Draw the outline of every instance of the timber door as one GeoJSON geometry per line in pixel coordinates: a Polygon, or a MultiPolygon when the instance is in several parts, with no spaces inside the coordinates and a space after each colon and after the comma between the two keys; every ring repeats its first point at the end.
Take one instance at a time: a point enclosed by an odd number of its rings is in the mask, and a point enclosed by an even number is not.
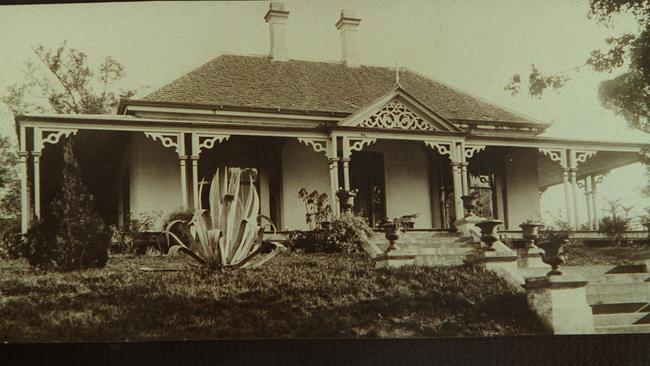
{"type": "Polygon", "coordinates": [[[352,189],[358,189],[358,193],[355,202],[355,212],[367,218],[371,227],[378,227],[381,222],[386,218],[384,169],[383,155],[379,153],[362,151],[353,153],[350,163],[350,184],[352,189]]]}

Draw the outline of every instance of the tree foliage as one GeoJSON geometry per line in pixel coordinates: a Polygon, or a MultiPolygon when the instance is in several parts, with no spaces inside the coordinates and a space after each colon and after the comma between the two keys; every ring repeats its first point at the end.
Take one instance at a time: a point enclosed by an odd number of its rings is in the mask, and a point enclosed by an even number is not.
{"type": "Polygon", "coordinates": [[[94,71],[88,64],[88,58],[85,53],[68,47],[64,41],[58,48],[52,50],[40,45],[33,49],[37,61],[28,62],[24,82],[15,84],[8,87],[4,96],[0,97],[0,101],[8,105],[14,114],[20,114],[33,112],[42,113],[51,112],[65,114],[103,114],[113,112],[119,103],[120,98],[128,98],[135,94],[135,90],[114,91],[115,83],[124,77],[125,73],[123,65],[108,55],[94,71]]]}
{"type": "MultiPolygon", "coordinates": [[[[627,33],[614,37],[610,37],[605,40],[608,46],[607,50],[593,50],[584,63],[566,71],[555,73],[544,73],[532,65],[528,80],[527,95],[540,98],[546,90],[560,90],[570,79],[570,75],[585,68],[598,72],[604,72],[611,73],[622,68],[627,67],[621,75],[602,82],[599,88],[599,93],[602,104],[607,108],[611,109],[623,116],[630,125],[650,133],[650,127],[648,120],[650,113],[650,0],[589,0],[589,17],[609,27],[613,25],[612,18],[619,14],[630,14],[635,17],[639,25],[639,30],[637,34],[627,33]]],[[[522,88],[522,78],[520,74],[515,74],[503,89],[514,95],[520,93],[522,88]]]]}

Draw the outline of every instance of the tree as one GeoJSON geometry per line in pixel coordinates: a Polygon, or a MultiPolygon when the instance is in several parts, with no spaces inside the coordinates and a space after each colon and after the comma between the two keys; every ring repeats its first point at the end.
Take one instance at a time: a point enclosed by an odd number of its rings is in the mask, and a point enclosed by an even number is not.
{"type": "MultiPolygon", "coordinates": [[[[650,133],[650,124],[648,119],[650,115],[650,0],[589,0],[589,17],[607,26],[612,26],[612,16],[625,13],[633,15],[639,24],[639,30],[637,34],[628,33],[606,39],[609,50],[594,50],[583,64],[562,72],[544,74],[533,64],[528,79],[528,94],[533,97],[540,98],[547,89],[558,90],[570,81],[570,75],[587,67],[598,72],[612,72],[627,66],[627,70],[619,76],[602,82],[599,88],[599,95],[603,106],[613,110],[624,117],[628,124],[641,130],[650,133]]],[[[522,78],[520,74],[515,74],[504,89],[518,95],[522,88],[522,78]]]]}
{"type": "MultiPolygon", "coordinates": [[[[0,102],[4,102],[14,115],[30,113],[93,114],[106,114],[114,112],[121,98],[128,98],[136,94],[135,90],[115,91],[115,83],[125,77],[124,66],[109,56],[94,70],[88,64],[87,54],[71,48],[64,42],[58,48],[51,50],[39,45],[33,49],[37,60],[28,62],[24,82],[11,85],[6,89],[6,93],[0,97],[0,102]]],[[[8,141],[0,140],[0,186],[6,188],[5,194],[0,197],[0,215],[17,217],[19,213],[19,184],[15,171],[16,155],[15,148],[10,145],[8,141]]]]}
{"type": "Polygon", "coordinates": [[[129,98],[135,94],[134,90],[117,91],[113,90],[115,83],[124,77],[124,67],[110,56],[106,57],[95,72],[87,65],[87,55],[83,52],[70,48],[64,43],[54,50],[47,49],[41,44],[32,50],[39,61],[28,62],[25,77],[25,82],[14,84],[8,87],[4,96],[0,97],[0,101],[8,105],[14,114],[20,114],[33,112],[44,113],[51,112],[64,114],[105,114],[113,112],[119,103],[120,98],[129,98]]]}

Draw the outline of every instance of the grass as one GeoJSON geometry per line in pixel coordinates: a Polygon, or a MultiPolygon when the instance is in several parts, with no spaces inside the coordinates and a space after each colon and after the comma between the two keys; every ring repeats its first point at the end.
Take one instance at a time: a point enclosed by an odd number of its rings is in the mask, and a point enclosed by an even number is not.
{"type": "MultiPolygon", "coordinates": [[[[473,267],[375,269],[369,259],[359,255],[329,255],[282,253],[262,268],[255,270],[226,271],[210,274],[193,271],[167,272],[142,272],[137,269],[143,266],[159,267],[170,265],[171,258],[146,256],[113,256],[105,269],[63,273],[52,273],[34,270],[21,261],[0,261],[0,340],[12,342],[68,341],[101,341],[292,337],[386,337],[465,336],[538,334],[546,332],[527,305],[525,296],[509,286],[495,274],[473,267]]],[[[174,259],[175,263],[183,265],[182,259],[174,259]]]]}
{"type": "Polygon", "coordinates": [[[600,246],[587,245],[580,241],[576,241],[569,246],[565,265],[575,266],[592,265],[613,265],[632,264],[650,260],[650,245],[646,245],[616,246],[612,245],[600,246]]]}

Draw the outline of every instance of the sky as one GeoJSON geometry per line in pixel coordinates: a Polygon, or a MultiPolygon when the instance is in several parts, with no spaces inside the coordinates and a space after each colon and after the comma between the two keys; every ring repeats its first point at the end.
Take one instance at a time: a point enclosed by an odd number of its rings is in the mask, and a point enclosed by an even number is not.
{"type": "MultiPolygon", "coordinates": [[[[489,1],[391,0],[344,0],[302,1],[284,0],[285,7],[289,12],[287,39],[290,59],[340,60],[340,40],[335,25],[342,8],[352,9],[361,19],[357,37],[361,64],[404,66],[505,107],[552,124],[547,135],[577,138],[648,142],[650,136],[627,127],[623,119],[600,105],[597,92],[599,82],[615,75],[597,73],[586,70],[574,75],[571,82],[557,94],[551,92],[538,99],[522,95],[514,97],[502,89],[515,71],[525,75],[533,63],[543,71],[554,72],[566,70],[584,63],[591,50],[605,47],[605,38],[638,29],[631,17],[620,16],[610,28],[587,18],[588,6],[585,0],[493,0],[489,1]]],[[[268,25],[262,20],[270,4],[263,2],[153,2],[0,6],[0,92],[13,83],[21,81],[26,62],[35,59],[31,47],[42,44],[47,48],[55,48],[66,39],[69,46],[88,53],[90,65],[97,65],[108,55],[124,64],[127,74],[120,87],[138,89],[144,94],[171,81],[223,53],[250,54],[267,54],[269,49],[268,25]]],[[[643,208],[639,189],[646,182],[642,166],[631,166],[611,173],[603,183],[602,196],[608,198],[624,197],[624,201],[643,208]]],[[[542,210],[549,211],[563,207],[563,196],[550,188],[542,199],[542,210]]],[[[0,133],[12,133],[12,115],[0,104],[0,133]]]]}

